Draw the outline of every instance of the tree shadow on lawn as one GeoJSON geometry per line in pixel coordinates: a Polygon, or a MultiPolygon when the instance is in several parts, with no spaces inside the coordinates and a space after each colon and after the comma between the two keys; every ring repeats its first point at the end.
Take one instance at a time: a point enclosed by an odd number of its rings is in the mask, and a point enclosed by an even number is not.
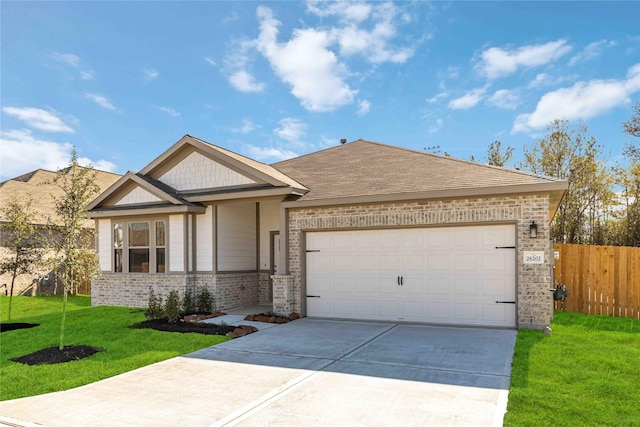
{"type": "Polygon", "coordinates": [[[14,323],[0,323],[0,333],[3,332],[7,332],[15,330],[26,329],[33,328],[38,326],[41,324],[35,323],[16,322],[14,323]]]}

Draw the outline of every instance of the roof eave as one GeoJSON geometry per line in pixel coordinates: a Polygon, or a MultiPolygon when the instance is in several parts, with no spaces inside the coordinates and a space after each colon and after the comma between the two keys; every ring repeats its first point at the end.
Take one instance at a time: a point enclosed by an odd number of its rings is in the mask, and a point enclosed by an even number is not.
{"type": "Polygon", "coordinates": [[[309,200],[302,200],[283,202],[283,207],[288,208],[316,207],[355,204],[363,204],[421,200],[456,199],[474,197],[481,197],[550,193],[550,218],[551,220],[568,186],[567,181],[555,181],[546,183],[509,185],[496,187],[467,188],[412,192],[356,196],[309,200]]]}
{"type": "Polygon", "coordinates": [[[131,216],[172,214],[191,213],[201,214],[205,213],[206,207],[198,205],[177,205],[175,206],[153,207],[146,207],[144,206],[121,209],[104,209],[91,211],[86,214],[88,218],[96,219],[131,216]]]}
{"type": "Polygon", "coordinates": [[[249,198],[254,198],[275,196],[282,195],[292,195],[301,196],[309,192],[305,189],[301,189],[289,187],[276,187],[278,188],[260,189],[258,190],[242,191],[230,193],[229,192],[213,194],[206,194],[187,196],[189,195],[183,195],[184,199],[190,202],[207,202],[227,200],[233,200],[249,198]]]}

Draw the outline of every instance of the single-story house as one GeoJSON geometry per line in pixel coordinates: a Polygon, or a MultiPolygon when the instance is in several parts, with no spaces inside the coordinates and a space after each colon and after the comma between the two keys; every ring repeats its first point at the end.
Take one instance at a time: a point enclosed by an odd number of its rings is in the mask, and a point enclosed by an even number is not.
{"type": "Polygon", "coordinates": [[[284,316],[294,312],[313,317],[519,328],[545,328],[552,319],[551,267],[552,259],[549,224],[568,186],[564,181],[363,140],[347,143],[270,165],[259,162],[187,135],[137,173],[129,172],[88,206],[90,215],[96,222],[102,278],[93,282],[91,302],[95,305],[146,306],[150,287],[162,295],[175,288],[181,293],[202,286],[208,287],[219,310],[258,304],[273,304],[273,311],[284,316]]]}
{"type": "MultiPolygon", "coordinates": [[[[5,224],[7,220],[5,210],[14,199],[23,202],[31,199],[30,211],[33,218],[33,224],[40,232],[42,238],[55,235],[55,231],[51,228],[51,224],[60,224],[60,220],[55,213],[55,199],[64,195],[63,190],[57,185],[53,181],[59,173],[68,174],[71,169],[67,167],[57,172],[43,169],[38,169],[0,183],[0,225],[5,224]]],[[[14,295],[25,293],[29,295],[59,293],[63,292],[63,287],[57,285],[55,276],[43,265],[35,270],[32,274],[25,274],[17,277],[14,286],[14,295]]],[[[115,183],[122,176],[118,174],[94,169],[96,183],[102,192],[115,183]]],[[[7,248],[6,237],[6,230],[0,229],[0,258],[13,257],[13,252],[7,248]]],[[[11,273],[0,274],[0,292],[10,289],[11,273]]],[[[93,233],[94,221],[86,220],[83,224],[87,231],[93,233]]],[[[90,293],[90,283],[85,283],[80,292],[90,293]]],[[[46,259],[55,255],[51,249],[45,252],[46,259]]]]}

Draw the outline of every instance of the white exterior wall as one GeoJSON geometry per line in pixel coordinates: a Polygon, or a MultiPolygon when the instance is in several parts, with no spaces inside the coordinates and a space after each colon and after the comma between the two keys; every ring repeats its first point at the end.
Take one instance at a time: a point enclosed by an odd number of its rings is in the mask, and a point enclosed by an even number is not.
{"type": "Polygon", "coordinates": [[[123,197],[113,205],[126,205],[146,203],[160,202],[162,200],[149,192],[139,187],[136,187],[123,197]]]}
{"type": "Polygon", "coordinates": [[[98,243],[99,263],[101,271],[111,271],[112,265],[111,231],[112,232],[110,219],[100,219],[98,222],[98,243]]]}
{"type": "Polygon", "coordinates": [[[204,214],[196,216],[196,271],[213,271],[213,206],[207,206],[204,214]]]}
{"type": "Polygon", "coordinates": [[[254,181],[235,171],[214,161],[203,155],[196,152],[193,152],[171,169],[159,178],[160,181],[180,191],[197,189],[221,187],[248,184],[254,184],[254,181]]]}
{"type": "Polygon", "coordinates": [[[185,270],[184,261],[184,250],[185,246],[184,235],[184,215],[170,215],[169,218],[169,272],[182,272],[185,270]]]}
{"type": "Polygon", "coordinates": [[[280,203],[276,201],[274,202],[266,202],[260,204],[260,263],[259,268],[262,270],[269,270],[271,265],[270,260],[270,232],[279,230],[279,209],[280,203]]]}
{"type": "Polygon", "coordinates": [[[236,204],[223,204],[218,206],[217,217],[218,255],[218,271],[250,271],[256,269],[256,214],[255,203],[240,203],[236,204]]]}

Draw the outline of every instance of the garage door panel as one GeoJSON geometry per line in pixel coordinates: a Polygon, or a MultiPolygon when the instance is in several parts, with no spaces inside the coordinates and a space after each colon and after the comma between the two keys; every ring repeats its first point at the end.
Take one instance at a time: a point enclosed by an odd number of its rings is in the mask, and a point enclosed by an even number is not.
{"type": "Polygon", "coordinates": [[[513,246],[515,241],[515,226],[501,225],[389,230],[367,230],[307,233],[307,250],[321,250],[307,253],[307,294],[322,296],[307,299],[308,315],[312,316],[472,325],[515,326],[515,304],[496,304],[495,301],[515,301],[515,249],[496,249],[496,246],[513,246]],[[397,284],[400,276],[403,284],[397,284]]]}

